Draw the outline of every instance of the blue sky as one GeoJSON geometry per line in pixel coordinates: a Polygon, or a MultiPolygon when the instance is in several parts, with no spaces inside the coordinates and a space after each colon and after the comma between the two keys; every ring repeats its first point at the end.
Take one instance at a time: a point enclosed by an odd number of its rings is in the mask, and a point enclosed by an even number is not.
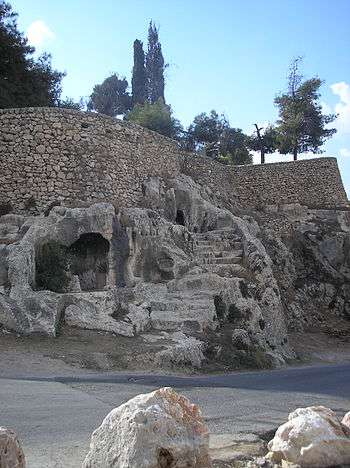
{"type": "MultiPolygon", "coordinates": [[[[327,111],[338,112],[337,135],[325,145],[326,155],[337,156],[346,189],[350,197],[350,37],[349,29],[350,0],[225,0],[100,0],[9,0],[19,15],[19,27],[27,33],[38,52],[47,51],[52,53],[54,66],[67,72],[62,93],[76,99],[90,94],[94,84],[99,83],[112,72],[116,72],[130,80],[132,65],[132,45],[135,38],[142,39],[146,45],[148,23],[152,18],[160,28],[160,37],[165,58],[169,65],[167,70],[166,99],[172,105],[175,115],[186,125],[200,112],[215,109],[226,114],[232,126],[251,132],[253,123],[273,122],[278,117],[273,101],[276,94],[285,88],[287,71],[291,59],[299,55],[304,56],[303,72],[306,78],[317,75],[325,81],[322,90],[322,101],[327,111]]],[[[288,160],[290,156],[270,156],[267,161],[288,160]]]]}

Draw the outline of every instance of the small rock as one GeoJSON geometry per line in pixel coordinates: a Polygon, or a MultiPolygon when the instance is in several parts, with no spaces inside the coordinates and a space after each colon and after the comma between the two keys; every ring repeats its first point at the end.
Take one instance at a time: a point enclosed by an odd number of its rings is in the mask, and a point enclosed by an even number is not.
{"type": "Polygon", "coordinates": [[[15,432],[9,429],[0,426],[0,468],[25,468],[26,464],[24,454],[15,432]]]}

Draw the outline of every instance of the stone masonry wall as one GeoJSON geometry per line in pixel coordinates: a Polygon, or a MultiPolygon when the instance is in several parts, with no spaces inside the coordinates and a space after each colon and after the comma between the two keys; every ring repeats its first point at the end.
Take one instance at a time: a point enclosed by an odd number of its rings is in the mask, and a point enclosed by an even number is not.
{"type": "Polygon", "coordinates": [[[142,181],[151,175],[168,177],[178,174],[180,169],[177,144],[172,140],[136,125],[96,114],[56,108],[25,108],[27,109],[0,110],[0,203],[9,201],[17,212],[25,210],[35,203],[39,212],[55,201],[69,201],[79,200],[89,202],[108,200],[120,206],[136,206],[142,197],[142,181]]]}
{"type": "Polygon", "coordinates": [[[214,192],[239,203],[244,207],[257,208],[268,205],[299,203],[311,207],[323,207],[348,206],[348,199],[341,178],[336,158],[330,157],[324,157],[305,160],[275,163],[260,165],[232,166],[228,167],[201,156],[187,155],[183,164],[183,171],[194,179],[211,188],[214,192]]]}
{"type": "Polygon", "coordinates": [[[297,202],[310,206],[340,206],[348,203],[335,158],[320,158],[309,160],[272,164],[229,167],[200,156],[181,153],[176,142],[137,125],[97,114],[53,108],[0,109],[0,205],[9,201],[16,211],[42,211],[54,202],[82,202],[109,201],[119,206],[138,206],[142,197],[142,183],[148,176],[174,177],[182,171],[224,196],[240,202],[244,207],[256,208],[265,205],[297,202]]]}

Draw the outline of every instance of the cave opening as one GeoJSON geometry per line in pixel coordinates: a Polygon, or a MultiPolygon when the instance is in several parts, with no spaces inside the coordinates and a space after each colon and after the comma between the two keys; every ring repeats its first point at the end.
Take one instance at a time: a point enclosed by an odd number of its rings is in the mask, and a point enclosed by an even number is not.
{"type": "Polygon", "coordinates": [[[70,270],[72,274],[78,276],[81,290],[86,291],[100,290],[104,289],[107,283],[107,277],[109,269],[109,265],[108,256],[110,248],[109,242],[99,233],[87,233],[80,236],[78,240],[73,243],[68,249],[71,263],[70,266],[70,270]]]}
{"type": "Polygon", "coordinates": [[[185,226],[185,218],[183,210],[179,210],[178,208],[176,215],[175,223],[180,225],[185,226]]]}

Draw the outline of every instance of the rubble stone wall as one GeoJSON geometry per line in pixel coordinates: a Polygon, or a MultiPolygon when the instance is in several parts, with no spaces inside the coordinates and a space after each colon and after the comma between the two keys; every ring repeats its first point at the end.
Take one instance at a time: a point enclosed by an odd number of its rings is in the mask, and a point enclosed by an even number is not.
{"type": "Polygon", "coordinates": [[[85,113],[72,110],[52,108],[5,109],[0,111],[0,203],[9,201],[16,211],[25,211],[35,203],[39,212],[55,201],[82,201],[86,202],[107,201],[114,202],[119,206],[136,206],[142,196],[142,182],[150,175],[166,177],[177,175],[180,170],[177,144],[172,140],[136,125],[93,113],[85,113]]]}
{"type": "Polygon", "coordinates": [[[148,176],[174,177],[182,171],[226,197],[235,199],[247,207],[258,207],[272,204],[299,203],[311,206],[328,206],[343,205],[348,203],[335,158],[320,158],[295,162],[229,167],[203,157],[181,153],[176,142],[137,125],[97,114],[57,108],[0,109],[0,205],[9,202],[15,211],[42,211],[52,203],[60,201],[65,203],[107,201],[113,202],[118,206],[138,206],[142,197],[142,183],[148,176]]]}
{"type": "Polygon", "coordinates": [[[336,158],[330,157],[325,157],[296,161],[273,163],[268,163],[263,165],[227,166],[219,164],[209,159],[199,156],[187,155],[183,166],[186,173],[199,182],[208,186],[214,191],[228,198],[235,199],[245,207],[258,208],[268,205],[273,205],[298,203],[312,207],[325,207],[348,206],[348,199],[341,178],[336,158]]]}

